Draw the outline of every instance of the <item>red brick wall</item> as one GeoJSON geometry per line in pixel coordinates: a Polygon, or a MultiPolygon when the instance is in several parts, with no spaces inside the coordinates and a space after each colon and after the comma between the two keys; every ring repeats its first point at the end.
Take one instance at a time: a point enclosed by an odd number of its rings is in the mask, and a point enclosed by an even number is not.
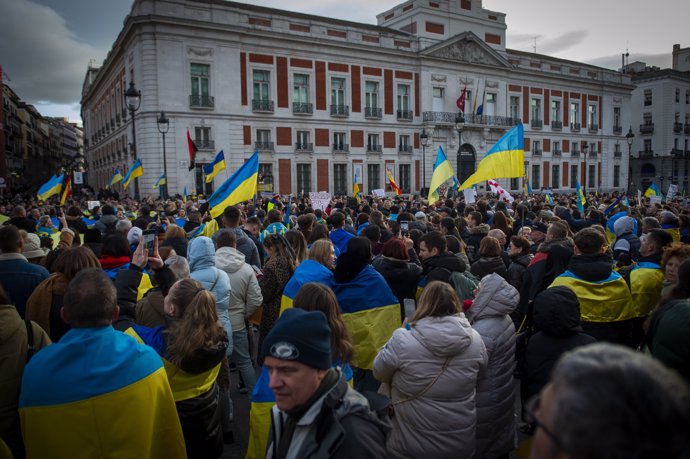
{"type": "Polygon", "coordinates": [[[387,68],[384,72],[384,94],[385,114],[393,114],[393,103],[394,99],[393,94],[393,71],[387,68]]]}
{"type": "MultiPolygon", "coordinates": [[[[569,125],[569,109],[570,111],[569,102],[569,96],[568,92],[565,92],[563,98],[563,121],[564,127],[569,125]]],[[[564,147],[564,151],[566,151],[565,149],[564,147]]]]}
{"type": "Polygon", "coordinates": [[[248,105],[247,84],[247,70],[246,57],[246,53],[242,52],[240,55],[240,62],[241,96],[241,102],[243,106],[248,105]]]}
{"type": "Polygon", "coordinates": [[[546,125],[550,124],[550,94],[548,89],[547,88],[544,92],[544,107],[543,105],[544,113],[544,125],[546,125]]]}
{"type": "Polygon", "coordinates": [[[543,166],[543,182],[542,186],[547,188],[550,187],[550,165],[549,161],[544,161],[543,166]]]}
{"type": "Polygon", "coordinates": [[[287,57],[277,57],[277,68],[276,72],[277,76],[277,103],[278,107],[283,108],[289,107],[288,73],[287,70],[287,57]]]}
{"type": "Polygon", "coordinates": [[[279,179],[279,194],[289,194],[292,192],[291,183],[291,159],[278,159],[279,179]]]}
{"type": "Polygon", "coordinates": [[[429,33],[431,33],[443,35],[444,33],[444,25],[427,21],[425,23],[425,31],[429,33]]]}
{"type": "Polygon", "coordinates": [[[251,145],[251,127],[247,125],[246,125],[244,126],[243,127],[243,141],[244,145],[251,145]]]}
{"type": "Polygon", "coordinates": [[[351,73],[351,97],[352,105],[351,110],[353,113],[357,113],[361,112],[361,79],[360,66],[352,65],[350,69],[351,73]]]}
{"type": "Polygon", "coordinates": [[[273,56],[269,55],[257,54],[250,54],[249,57],[249,61],[253,63],[269,64],[273,64],[273,56]]]}
{"type": "Polygon", "coordinates": [[[315,145],[318,146],[326,146],[326,147],[330,145],[329,133],[329,129],[315,128],[315,145]]]}
{"type": "Polygon", "coordinates": [[[550,152],[551,150],[551,140],[549,139],[544,139],[543,142],[543,151],[546,152],[550,152]]]}
{"type": "Polygon", "coordinates": [[[383,135],[383,147],[386,148],[395,148],[396,146],[396,133],[394,132],[389,131],[385,131],[383,135]]]}
{"type": "Polygon", "coordinates": [[[329,191],[329,178],[328,159],[317,159],[317,191],[329,191]]]}
{"type": "Polygon", "coordinates": [[[290,60],[290,66],[293,67],[303,68],[307,68],[311,69],[313,65],[311,60],[292,58],[290,60]]]}
{"type": "Polygon", "coordinates": [[[352,130],[350,135],[351,139],[351,146],[354,148],[360,148],[364,146],[364,131],[360,130],[352,130]]]}
{"type": "Polygon", "coordinates": [[[489,33],[485,33],[485,42],[500,45],[501,43],[501,36],[499,35],[489,33]]]}
{"type": "Polygon", "coordinates": [[[569,152],[570,152],[570,140],[564,139],[562,142],[562,151],[566,153],[569,152]]]}
{"type": "Polygon", "coordinates": [[[327,100],[326,93],[327,89],[326,80],[326,68],[325,63],[321,61],[317,61],[315,66],[316,74],[315,91],[316,89],[316,110],[327,110],[327,100]]]}
{"type": "Polygon", "coordinates": [[[526,124],[527,124],[531,121],[529,120],[530,112],[529,87],[525,86],[524,88],[523,86],[523,111],[522,122],[526,124]]]}
{"type": "Polygon", "coordinates": [[[287,146],[292,145],[292,137],[291,133],[292,131],[290,127],[276,127],[276,137],[277,145],[282,146],[287,146]]]}
{"type": "Polygon", "coordinates": [[[569,162],[565,161],[562,165],[562,187],[568,187],[569,169],[569,162]]]}
{"type": "Polygon", "coordinates": [[[415,73],[414,94],[415,106],[415,116],[420,116],[420,75],[419,73],[415,73]]]}
{"type": "Polygon", "coordinates": [[[350,67],[346,64],[335,63],[329,62],[328,65],[328,70],[334,72],[348,72],[350,67]]]}
{"type": "Polygon", "coordinates": [[[366,67],[366,66],[362,68],[362,72],[364,75],[377,76],[381,76],[382,74],[382,69],[380,68],[366,67]]]}

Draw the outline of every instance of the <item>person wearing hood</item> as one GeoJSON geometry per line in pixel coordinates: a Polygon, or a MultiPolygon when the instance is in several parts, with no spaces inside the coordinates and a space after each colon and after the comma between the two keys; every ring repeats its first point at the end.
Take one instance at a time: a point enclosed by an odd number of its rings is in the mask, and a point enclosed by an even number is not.
{"type": "Polygon", "coordinates": [[[613,248],[613,259],[617,261],[622,254],[628,254],[632,261],[638,260],[641,243],[639,238],[636,233],[636,222],[634,218],[627,216],[618,217],[613,224],[613,228],[616,239],[613,248]]]}
{"type": "Polygon", "coordinates": [[[428,283],[437,280],[450,283],[450,279],[453,272],[463,272],[467,269],[465,263],[452,253],[447,251],[447,245],[445,237],[439,231],[432,231],[420,237],[419,242],[420,247],[419,256],[422,261],[422,278],[419,285],[422,289],[428,283]]]}
{"type": "Polygon", "coordinates": [[[345,215],[341,212],[333,212],[329,219],[333,228],[330,234],[330,238],[334,245],[338,250],[338,254],[343,254],[347,249],[349,241],[355,236],[344,229],[345,223],[345,215]]]}
{"type": "Polygon", "coordinates": [[[469,213],[468,226],[470,232],[470,236],[467,241],[468,251],[468,257],[471,263],[480,258],[480,248],[481,240],[488,235],[490,228],[489,224],[482,223],[482,215],[477,210],[469,213]]]}
{"type": "Polygon", "coordinates": [[[250,353],[248,337],[245,320],[249,318],[262,304],[263,298],[259,284],[254,271],[245,261],[244,255],[236,249],[236,241],[234,233],[227,232],[220,235],[217,240],[217,248],[215,260],[216,267],[226,272],[229,278],[231,287],[230,294],[229,313],[232,329],[233,353],[237,362],[237,366],[245,386],[250,394],[256,381],[256,374],[254,370],[250,353]]]}
{"type": "Polygon", "coordinates": [[[104,236],[115,231],[115,227],[118,220],[115,214],[115,209],[110,205],[104,205],[101,210],[102,215],[94,225],[94,228],[99,230],[102,236],[104,236]]]}
{"type": "Polygon", "coordinates": [[[554,279],[550,287],[565,286],[574,291],[580,303],[582,325],[585,332],[598,340],[630,345],[632,337],[632,320],[635,316],[635,308],[627,284],[620,274],[613,271],[611,258],[605,252],[606,239],[602,233],[594,228],[586,228],[575,234],[575,254],[571,259],[566,271],[554,279]]]}
{"type": "Polygon", "coordinates": [[[181,279],[174,284],[165,298],[165,313],[170,318],[165,325],[151,329],[136,325],[124,332],[154,349],[163,361],[181,425],[188,458],[218,458],[223,452],[223,436],[220,417],[220,392],[216,381],[229,345],[229,339],[217,316],[213,293],[200,282],[190,279],[181,279]]]}
{"type": "Polygon", "coordinates": [[[519,292],[503,278],[493,272],[480,281],[475,298],[466,312],[467,318],[474,329],[478,332],[485,344],[488,357],[487,369],[480,373],[477,385],[476,403],[477,409],[476,450],[474,458],[497,458],[505,456],[515,448],[515,419],[514,415],[515,389],[514,379],[515,361],[515,328],[510,315],[516,308],[519,300],[519,292]]]}
{"type": "Polygon", "coordinates": [[[501,256],[503,252],[501,245],[497,239],[491,236],[487,236],[482,239],[479,252],[480,258],[471,265],[470,272],[475,276],[480,279],[489,274],[496,273],[507,280],[507,268],[501,256]]]}
{"type": "Polygon", "coordinates": [[[186,257],[188,245],[186,234],[182,228],[174,224],[167,225],[165,232],[165,238],[162,244],[162,247],[172,247],[179,256],[186,257]]]}
{"type": "Polygon", "coordinates": [[[211,236],[215,244],[219,235],[225,232],[232,232],[236,238],[236,248],[245,255],[245,261],[250,265],[261,267],[261,261],[258,249],[255,243],[251,240],[240,226],[241,214],[240,210],[234,206],[227,206],[223,212],[222,216],[222,220],[224,227],[211,236]]]}
{"type": "Polygon", "coordinates": [[[524,274],[532,258],[530,251],[531,246],[529,242],[525,237],[519,236],[513,236],[510,240],[508,255],[511,259],[511,263],[507,271],[509,283],[519,291],[521,291],[524,274]]]}
{"type": "Polygon", "coordinates": [[[562,354],[577,347],[590,344],[596,341],[593,337],[584,333],[581,326],[579,301],[574,292],[567,287],[561,286],[548,289],[538,294],[534,302],[534,325],[538,331],[531,337],[527,345],[522,371],[521,388],[521,398],[523,405],[531,398],[539,393],[548,382],[551,371],[562,354]]]}
{"type": "Polygon", "coordinates": [[[387,440],[388,456],[411,458],[427,457],[440,458],[474,457],[477,414],[475,398],[479,374],[486,369],[488,359],[486,347],[479,333],[472,328],[462,311],[462,307],[454,289],[448,284],[436,281],[427,285],[419,299],[419,306],[407,325],[394,331],[392,337],[380,351],[374,361],[374,376],[381,382],[390,386],[391,402],[394,412],[391,420],[392,431],[387,440]]]}
{"type": "Polygon", "coordinates": [[[680,222],[678,216],[671,211],[665,210],[660,213],[660,219],[661,228],[672,236],[674,242],[680,242],[680,222]]]}

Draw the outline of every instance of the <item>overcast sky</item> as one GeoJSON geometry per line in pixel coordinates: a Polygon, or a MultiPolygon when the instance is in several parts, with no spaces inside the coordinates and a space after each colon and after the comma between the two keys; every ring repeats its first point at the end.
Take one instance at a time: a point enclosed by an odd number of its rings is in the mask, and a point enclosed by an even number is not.
{"type": "MultiPolygon", "coordinates": [[[[66,116],[75,121],[79,121],[79,101],[83,79],[90,60],[100,65],[118,34],[132,3],[128,0],[0,0],[0,62],[6,75],[4,80],[25,100],[35,105],[43,115],[66,116]]],[[[620,56],[628,47],[631,61],[639,60],[663,67],[670,67],[672,46],[677,42],[683,47],[690,46],[687,30],[687,19],[690,15],[690,0],[662,0],[652,5],[646,0],[582,0],[578,1],[528,0],[483,0],[484,8],[507,13],[507,47],[532,52],[536,40],[537,52],[614,69],[620,67],[620,56]]],[[[376,23],[376,15],[398,4],[400,0],[348,0],[344,8],[342,0],[246,0],[250,3],[365,23],[376,23]]]]}

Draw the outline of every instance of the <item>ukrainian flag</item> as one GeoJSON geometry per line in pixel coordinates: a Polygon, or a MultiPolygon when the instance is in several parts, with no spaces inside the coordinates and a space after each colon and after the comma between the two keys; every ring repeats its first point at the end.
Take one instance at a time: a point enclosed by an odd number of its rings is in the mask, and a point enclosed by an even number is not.
{"type": "Polygon", "coordinates": [[[163,173],[155,183],[153,187],[154,189],[166,184],[166,175],[164,174],[163,173]]]}
{"type": "Polygon", "coordinates": [[[488,180],[493,180],[499,178],[512,178],[521,177],[524,173],[524,133],[522,124],[519,123],[505,134],[489,151],[479,164],[475,173],[471,176],[461,185],[460,189],[466,189],[477,183],[488,180]]]}
{"type": "Polygon", "coordinates": [[[639,261],[635,266],[630,273],[630,286],[632,301],[632,305],[636,317],[646,317],[654,308],[661,298],[661,291],[663,287],[664,273],[660,265],[652,262],[645,262],[639,261]]]}
{"type": "Polygon", "coordinates": [[[431,180],[431,182],[428,197],[429,204],[440,200],[439,189],[441,185],[454,176],[454,171],[443,150],[442,146],[439,146],[431,180]]]}
{"type": "Polygon", "coordinates": [[[188,193],[187,191],[187,187],[186,184],[183,190],[183,202],[186,203],[187,201],[187,197],[188,193]]]}
{"type": "Polygon", "coordinates": [[[361,195],[356,175],[355,175],[354,179],[353,188],[353,195],[359,205],[360,201],[361,203],[361,195]]]}
{"type": "Polygon", "coordinates": [[[39,200],[45,201],[52,196],[60,193],[61,192],[64,179],[64,175],[54,175],[38,190],[37,195],[39,200]]]}
{"type": "Polygon", "coordinates": [[[354,367],[370,370],[373,368],[373,362],[380,349],[387,343],[395,330],[400,327],[400,306],[397,299],[383,278],[372,266],[368,265],[350,282],[340,284],[336,283],[333,289],[343,315],[343,320],[351,334],[354,347],[354,356],[351,363],[354,367]]]}
{"type": "Polygon", "coordinates": [[[134,161],[134,162],[127,173],[123,180],[123,188],[126,190],[132,180],[138,177],[143,175],[144,171],[140,160],[138,159],[134,161]]]}
{"type": "MultiPolygon", "coordinates": [[[[269,387],[270,378],[268,372],[265,367],[262,367],[258,379],[250,397],[250,429],[248,447],[245,459],[265,459],[271,423],[271,411],[275,403],[275,397],[272,391],[269,387]]],[[[340,369],[345,380],[352,386],[352,381],[353,375],[352,368],[347,364],[342,364],[340,369]]],[[[334,363],[334,367],[339,366],[334,363]]]]}
{"type": "Polygon", "coordinates": [[[656,185],[657,184],[653,184],[645,191],[644,196],[647,197],[658,196],[662,196],[662,193],[656,185]]]}
{"type": "Polygon", "coordinates": [[[114,184],[123,180],[123,177],[120,172],[119,168],[118,167],[115,171],[106,188],[111,188],[114,184]]]}
{"type": "Polygon", "coordinates": [[[550,194],[549,193],[545,193],[546,201],[548,204],[553,205],[554,203],[554,202],[550,194]]]}
{"type": "Polygon", "coordinates": [[[280,315],[286,310],[293,307],[293,301],[300,288],[305,284],[310,282],[314,282],[322,284],[333,289],[334,281],[334,277],[332,271],[327,268],[317,261],[307,259],[300,263],[290,279],[285,286],[281,300],[280,315]]]}
{"type": "Polygon", "coordinates": [[[579,181],[576,178],[576,194],[577,198],[576,199],[578,208],[581,214],[584,213],[584,204],[586,203],[586,199],[581,188],[579,181]]]}
{"type": "Polygon", "coordinates": [[[211,183],[216,175],[223,170],[225,170],[226,166],[224,155],[224,152],[221,150],[214,159],[212,163],[204,166],[204,174],[206,175],[205,182],[207,183],[211,183]]]}
{"type": "Polygon", "coordinates": [[[236,171],[209,197],[208,201],[211,207],[210,213],[213,218],[217,218],[224,210],[227,207],[253,198],[256,192],[259,163],[258,151],[257,151],[236,171]]]}

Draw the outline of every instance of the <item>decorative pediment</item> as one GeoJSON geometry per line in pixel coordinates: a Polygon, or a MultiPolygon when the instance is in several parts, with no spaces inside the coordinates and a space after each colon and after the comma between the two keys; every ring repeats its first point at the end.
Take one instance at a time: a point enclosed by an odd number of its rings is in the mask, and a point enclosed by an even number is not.
{"type": "Polygon", "coordinates": [[[466,32],[462,34],[428,48],[421,53],[430,57],[448,59],[473,64],[479,64],[506,67],[511,67],[510,63],[500,54],[478,38],[473,32],[466,32]]]}

